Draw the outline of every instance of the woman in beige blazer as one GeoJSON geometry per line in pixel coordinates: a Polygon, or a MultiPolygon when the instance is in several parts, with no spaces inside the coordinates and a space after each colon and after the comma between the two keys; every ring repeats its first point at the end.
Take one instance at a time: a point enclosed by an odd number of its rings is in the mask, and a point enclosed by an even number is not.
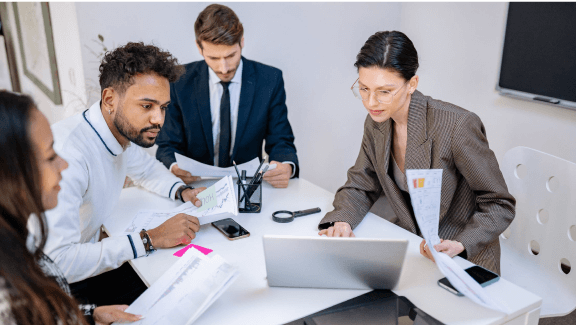
{"type": "MultiPolygon", "coordinates": [[[[452,104],[433,99],[416,90],[419,79],[416,73],[418,66],[417,52],[409,38],[401,32],[377,32],[369,38],[358,54],[355,65],[360,76],[352,88],[355,96],[361,99],[369,114],[366,119],[361,149],[355,165],[348,170],[348,181],[337,191],[334,202],[334,210],[326,215],[319,224],[320,235],[348,237],[355,235],[352,231],[361,221],[382,193],[387,197],[397,217],[397,225],[421,236],[412,210],[405,173],[405,169],[443,169],[439,230],[439,236],[443,241],[434,248],[452,257],[458,255],[498,273],[500,272],[500,249],[498,237],[511,223],[515,215],[515,200],[508,190],[493,152],[489,147],[483,124],[477,115],[452,104]]],[[[420,246],[421,253],[432,260],[431,254],[424,240],[420,246]]]]}

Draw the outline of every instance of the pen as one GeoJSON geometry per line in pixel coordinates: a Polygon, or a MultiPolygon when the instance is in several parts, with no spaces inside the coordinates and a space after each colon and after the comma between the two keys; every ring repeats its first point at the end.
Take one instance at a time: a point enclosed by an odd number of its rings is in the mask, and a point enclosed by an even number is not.
{"type": "Polygon", "coordinates": [[[246,188],[244,183],[243,182],[236,164],[234,160],[233,163],[233,165],[238,176],[238,181],[241,185],[244,191],[244,195],[240,201],[241,203],[246,195],[246,188]]]}
{"type": "Polygon", "coordinates": [[[260,182],[262,179],[264,173],[266,173],[267,169],[268,171],[269,165],[268,165],[266,166],[265,166],[258,178],[258,182],[260,182]]]}
{"type": "MultiPolygon", "coordinates": [[[[266,165],[260,174],[259,174],[254,178],[253,178],[249,184],[250,185],[256,184],[260,182],[261,182],[263,175],[268,170],[269,166],[268,164],[267,167],[266,165]]],[[[248,199],[256,190],[257,188],[257,186],[255,187],[251,187],[251,192],[249,193],[245,191],[245,193],[243,197],[242,196],[241,201],[247,196],[248,199]]]]}
{"type": "Polygon", "coordinates": [[[267,157],[264,157],[261,162],[255,173],[253,177],[253,180],[258,174],[258,173],[260,170],[263,164],[267,157]]]}

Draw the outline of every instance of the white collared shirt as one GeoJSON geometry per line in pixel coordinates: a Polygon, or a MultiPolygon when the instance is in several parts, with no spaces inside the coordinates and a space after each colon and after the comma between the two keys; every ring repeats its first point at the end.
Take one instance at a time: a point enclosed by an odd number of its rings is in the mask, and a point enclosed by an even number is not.
{"type": "MultiPolygon", "coordinates": [[[[220,121],[220,112],[221,98],[223,94],[223,86],[220,79],[213,70],[209,66],[209,80],[210,102],[212,129],[214,147],[214,166],[218,166],[219,158],[220,121]]],[[[242,80],[243,62],[241,60],[236,72],[229,85],[230,101],[231,142],[230,151],[230,157],[232,154],[235,142],[235,137],[237,126],[239,103],[242,80]]]]}
{"type": "Polygon", "coordinates": [[[116,139],[108,127],[100,109],[100,104],[96,103],[85,112],[71,117],[53,125],[56,152],[68,162],[69,167],[62,172],[61,190],[58,197],[58,207],[46,212],[48,228],[48,238],[44,251],[60,268],[70,283],[74,283],[118,267],[128,260],[145,255],[145,249],[138,231],[127,235],[112,236],[99,241],[101,227],[110,216],[117,204],[127,175],[134,183],[160,195],[174,199],[176,190],[184,183],[165,168],[163,164],[145,152],[143,148],[133,144],[124,149],[116,139]]]}

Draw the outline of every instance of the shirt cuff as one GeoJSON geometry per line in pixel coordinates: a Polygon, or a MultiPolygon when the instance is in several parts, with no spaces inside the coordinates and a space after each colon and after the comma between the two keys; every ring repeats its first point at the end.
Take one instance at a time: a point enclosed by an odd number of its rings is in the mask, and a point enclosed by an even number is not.
{"type": "Polygon", "coordinates": [[[146,251],[139,232],[132,232],[134,233],[130,233],[126,236],[130,238],[128,238],[129,244],[131,247],[131,249],[136,251],[136,256],[139,257],[146,255],[146,251]],[[130,239],[132,240],[130,243],[130,239]]]}
{"type": "Polygon", "coordinates": [[[187,185],[185,183],[181,181],[177,181],[170,189],[168,197],[174,200],[176,200],[176,194],[179,187],[187,185]]]}
{"type": "Polygon", "coordinates": [[[177,164],[177,162],[175,162],[171,164],[169,168],[168,168],[171,173],[173,173],[172,168],[173,166],[177,164]]]}
{"type": "Polygon", "coordinates": [[[295,163],[294,163],[290,161],[285,161],[281,163],[285,164],[289,164],[292,165],[292,173],[290,178],[293,178],[295,174],[296,170],[296,166],[295,163]]]}

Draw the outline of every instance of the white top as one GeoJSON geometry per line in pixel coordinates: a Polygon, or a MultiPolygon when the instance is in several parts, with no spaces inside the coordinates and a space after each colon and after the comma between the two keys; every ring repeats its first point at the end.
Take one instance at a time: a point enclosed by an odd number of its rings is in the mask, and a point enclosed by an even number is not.
{"type": "Polygon", "coordinates": [[[55,149],[69,164],[69,168],[63,171],[58,207],[46,212],[48,227],[48,239],[44,250],[62,271],[69,283],[74,283],[118,267],[128,260],[145,255],[145,249],[138,232],[127,235],[114,236],[98,241],[101,227],[112,214],[117,204],[127,175],[134,183],[162,196],[175,199],[175,192],[184,183],[166,169],[164,165],[148,154],[138,145],[130,145],[124,149],[110,131],[102,114],[99,103],[95,103],[90,109],[53,125],[55,149]]]}
{"type": "MultiPolygon", "coordinates": [[[[223,94],[223,86],[220,79],[210,67],[209,70],[209,80],[210,102],[211,113],[212,131],[214,147],[214,166],[218,166],[219,152],[220,122],[220,112],[221,98],[223,94]]],[[[235,142],[235,137],[237,126],[239,103],[242,80],[243,62],[241,60],[236,72],[229,85],[230,101],[231,142],[230,155],[231,157],[235,142]]]]}

